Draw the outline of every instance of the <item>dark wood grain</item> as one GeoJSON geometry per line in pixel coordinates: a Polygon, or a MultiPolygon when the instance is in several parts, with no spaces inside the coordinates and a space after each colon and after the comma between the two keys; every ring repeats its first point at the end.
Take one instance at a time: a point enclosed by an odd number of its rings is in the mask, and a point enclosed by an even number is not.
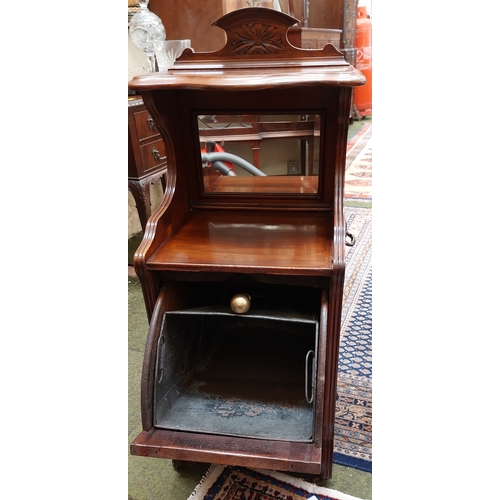
{"type": "Polygon", "coordinates": [[[320,475],[321,467],[321,451],[315,444],[273,441],[236,437],[219,436],[159,429],[152,429],[140,433],[131,444],[131,454],[142,456],[221,464],[227,464],[313,474],[320,475]]]}
{"type": "Polygon", "coordinates": [[[193,211],[184,225],[173,237],[165,241],[148,261],[147,266],[149,270],[181,270],[200,271],[205,270],[247,273],[258,273],[267,272],[291,275],[329,275],[331,271],[331,261],[333,236],[331,216],[329,214],[305,215],[292,213],[275,215],[264,212],[241,213],[235,218],[234,214],[228,211],[207,211],[193,211]]]}
{"type": "Polygon", "coordinates": [[[165,28],[167,39],[171,40],[190,39],[192,47],[197,51],[213,51],[218,49],[223,46],[225,41],[224,32],[216,27],[212,26],[213,21],[224,14],[223,0],[150,0],[148,6],[150,11],[159,16],[165,28]]]}
{"type": "MultiPolygon", "coordinates": [[[[148,221],[143,240],[134,256],[134,266],[141,283],[150,326],[145,354],[142,385],[143,432],[131,443],[131,453],[143,456],[259,467],[315,474],[324,479],[331,477],[335,412],[336,382],[345,263],[345,222],[343,209],[346,143],[353,86],[362,85],[365,80],[362,74],[346,62],[340,52],[332,45],[316,50],[303,50],[288,43],[286,33],[296,20],[289,16],[266,8],[248,8],[225,15],[214,23],[226,32],[226,45],[211,53],[186,50],[171,70],[137,77],[130,82],[130,87],[141,92],[144,102],[162,137],[169,166],[164,198],[148,221]],[[314,431],[311,443],[221,435],[208,432],[189,432],[155,428],[155,364],[162,317],[166,311],[197,306],[220,307],[221,288],[244,290],[252,284],[263,297],[276,293],[309,307],[319,323],[317,341],[314,431]],[[237,115],[315,115],[320,117],[319,175],[263,178],[203,176],[200,155],[200,138],[197,123],[199,114],[237,115]]],[[[268,123],[266,133],[287,133],[268,123]]]]}

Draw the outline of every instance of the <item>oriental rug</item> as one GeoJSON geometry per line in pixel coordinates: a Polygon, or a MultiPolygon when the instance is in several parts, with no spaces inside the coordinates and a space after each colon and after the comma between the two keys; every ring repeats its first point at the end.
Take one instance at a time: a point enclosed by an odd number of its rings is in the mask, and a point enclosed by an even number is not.
{"type": "Polygon", "coordinates": [[[346,267],[341,324],[341,339],[339,351],[339,361],[334,439],[334,451],[333,462],[365,471],[372,472],[372,310],[372,210],[365,208],[345,207],[345,214],[348,230],[355,236],[355,244],[351,247],[346,247],[346,267]]]}
{"type": "Polygon", "coordinates": [[[298,478],[273,471],[268,471],[238,467],[212,465],[188,499],[189,500],[234,500],[238,499],[261,500],[360,500],[355,497],[330,489],[318,486],[298,478]]]}
{"type": "Polygon", "coordinates": [[[372,127],[371,123],[367,123],[349,140],[347,144],[344,195],[346,206],[353,205],[357,202],[361,206],[371,207],[372,189],[372,127]]]}

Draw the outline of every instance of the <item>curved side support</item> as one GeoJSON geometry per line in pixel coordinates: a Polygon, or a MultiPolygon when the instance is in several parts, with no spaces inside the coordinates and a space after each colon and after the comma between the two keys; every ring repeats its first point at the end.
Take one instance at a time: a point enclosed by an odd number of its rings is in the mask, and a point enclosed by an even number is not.
{"type": "Polygon", "coordinates": [[[229,162],[235,164],[239,166],[253,175],[258,176],[265,176],[267,175],[253,165],[242,158],[233,154],[224,152],[215,152],[211,153],[201,153],[202,161],[205,162],[224,161],[229,162]]]}
{"type": "MultiPolygon", "coordinates": [[[[344,195],[345,169],[335,168],[335,189],[333,205],[333,231],[332,254],[331,258],[332,266],[329,291],[328,316],[327,324],[328,336],[326,344],[326,354],[324,415],[322,441],[322,458],[321,479],[329,479],[332,475],[335,413],[335,403],[337,391],[337,378],[343,296],[345,273],[345,238],[344,195]]],[[[342,165],[345,158],[348,129],[348,123],[347,119],[343,122],[338,124],[337,133],[340,138],[337,142],[339,146],[335,152],[335,165],[342,165]]],[[[348,118],[352,88],[345,88],[340,90],[339,97],[339,114],[348,118]]]]}
{"type": "MultiPolygon", "coordinates": [[[[134,255],[133,265],[141,284],[148,320],[150,322],[159,291],[160,283],[158,277],[147,268],[147,260],[159,246],[165,240],[172,234],[179,222],[189,210],[187,198],[182,179],[183,172],[177,170],[177,161],[174,148],[174,140],[168,132],[164,122],[153,100],[150,92],[145,92],[141,95],[148,110],[162,136],[167,157],[168,170],[165,174],[164,187],[164,196],[155,211],[150,215],[144,231],[143,239],[134,255]],[[170,208],[175,204],[175,209],[170,208]]],[[[172,101],[167,104],[174,110],[176,105],[175,97],[171,97],[172,101]]]]}
{"type": "Polygon", "coordinates": [[[155,362],[156,364],[158,338],[159,338],[163,316],[166,311],[185,308],[193,298],[185,284],[168,283],[163,283],[157,298],[151,318],[144,354],[141,382],[141,413],[143,430],[150,430],[154,424],[153,414],[154,409],[155,362]]]}

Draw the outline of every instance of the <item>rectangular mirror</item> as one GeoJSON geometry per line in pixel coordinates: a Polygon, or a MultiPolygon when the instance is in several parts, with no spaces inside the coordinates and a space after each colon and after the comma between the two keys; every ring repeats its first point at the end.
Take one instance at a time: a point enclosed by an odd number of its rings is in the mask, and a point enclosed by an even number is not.
{"type": "Polygon", "coordinates": [[[320,145],[321,118],[318,114],[285,115],[226,114],[197,115],[201,155],[201,165],[203,176],[203,188],[205,193],[284,194],[296,194],[313,195],[318,193],[318,172],[320,145]]]}

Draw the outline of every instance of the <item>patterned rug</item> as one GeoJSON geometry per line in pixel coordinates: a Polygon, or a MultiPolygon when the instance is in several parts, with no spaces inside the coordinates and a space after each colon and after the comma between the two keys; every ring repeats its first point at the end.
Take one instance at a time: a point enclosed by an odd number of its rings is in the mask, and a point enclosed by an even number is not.
{"type": "Polygon", "coordinates": [[[355,246],[346,248],[346,268],[341,325],[341,342],[339,352],[339,364],[334,443],[334,463],[353,467],[368,472],[372,472],[372,393],[371,389],[372,369],[372,242],[372,210],[367,208],[345,207],[345,213],[348,229],[356,238],[355,246]]]}
{"type": "Polygon", "coordinates": [[[239,499],[254,500],[360,500],[352,496],[330,489],[318,486],[298,478],[275,472],[242,468],[243,467],[218,466],[212,465],[188,499],[189,500],[235,500],[239,499]]]}
{"type": "Polygon", "coordinates": [[[371,206],[372,188],[372,127],[371,123],[367,123],[348,141],[346,159],[345,190],[346,205],[353,201],[363,202],[363,206],[371,206]]]}

